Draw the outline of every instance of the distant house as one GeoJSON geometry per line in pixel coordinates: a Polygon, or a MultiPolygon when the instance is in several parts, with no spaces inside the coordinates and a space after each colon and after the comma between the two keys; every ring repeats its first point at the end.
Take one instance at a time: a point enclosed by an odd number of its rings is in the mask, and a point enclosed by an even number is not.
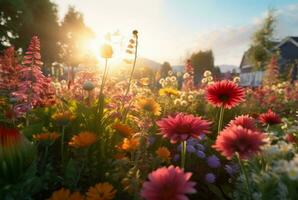
{"type": "MultiPolygon", "coordinates": [[[[278,63],[279,63],[279,68],[280,72],[283,72],[288,66],[289,68],[289,64],[294,63],[297,59],[298,61],[298,37],[287,37],[281,41],[277,42],[274,42],[274,46],[271,50],[267,50],[271,53],[278,51],[280,55],[278,63]]],[[[250,60],[249,57],[249,50],[247,50],[244,54],[242,58],[242,60],[240,64],[240,84],[243,86],[257,86],[261,85],[264,74],[264,71],[254,71],[253,69],[253,65],[250,60]]]]}

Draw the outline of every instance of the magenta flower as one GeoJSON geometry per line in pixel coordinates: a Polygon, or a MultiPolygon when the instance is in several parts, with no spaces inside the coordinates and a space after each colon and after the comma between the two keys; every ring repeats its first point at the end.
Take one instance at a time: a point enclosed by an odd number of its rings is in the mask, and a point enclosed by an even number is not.
{"type": "Polygon", "coordinates": [[[234,126],[232,125],[241,126],[244,128],[252,130],[256,130],[256,120],[248,115],[242,115],[238,116],[233,120],[230,121],[229,126],[234,126]]]}
{"type": "Polygon", "coordinates": [[[187,194],[197,193],[194,187],[197,183],[189,181],[189,180],[193,173],[186,173],[178,167],[171,166],[167,168],[163,167],[158,169],[148,175],[149,180],[143,183],[141,194],[142,197],[147,200],[188,200],[187,194]]]}
{"type": "Polygon", "coordinates": [[[261,151],[261,147],[264,143],[265,138],[265,134],[264,134],[260,132],[244,128],[240,126],[233,125],[233,126],[225,128],[225,129],[221,131],[217,137],[217,138],[213,147],[228,159],[230,159],[236,154],[234,153],[238,153],[240,157],[240,159],[248,159],[255,155],[256,154],[261,151]]]}
{"type": "Polygon", "coordinates": [[[197,139],[200,135],[209,133],[209,127],[210,123],[206,120],[204,120],[200,117],[196,117],[192,115],[188,115],[181,113],[180,113],[173,117],[169,116],[157,122],[157,124],[159,127],[161,132],[160,134],[165,138],[170,139],[171,143],[174,143],[184,141],[192,137],[197,139]]]}

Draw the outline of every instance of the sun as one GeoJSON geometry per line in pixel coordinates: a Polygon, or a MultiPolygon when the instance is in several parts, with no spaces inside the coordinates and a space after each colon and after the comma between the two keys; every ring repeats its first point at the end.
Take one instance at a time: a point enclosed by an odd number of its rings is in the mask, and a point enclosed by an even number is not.
{"type": "Polygon", "coordinates": [[[91,54],[97,59],[99,63],[99,67],[102,68],[102,66],[105,62],[105,59],[101,57],[100,52],[101,49],[104,44],[108,44],[112,46],[113,50],[113,55],[111,59],[109,59],[109,63],[112,67],[116,65],[119,65],[123,60],[125,51],[124,50],[122,46],[123,46],[121,40],[117,38],[112,40],[107,40],[105,35],[98,35],[94,38],[90,39],[86,41],[85,46],[83,51],[91,54]]]}

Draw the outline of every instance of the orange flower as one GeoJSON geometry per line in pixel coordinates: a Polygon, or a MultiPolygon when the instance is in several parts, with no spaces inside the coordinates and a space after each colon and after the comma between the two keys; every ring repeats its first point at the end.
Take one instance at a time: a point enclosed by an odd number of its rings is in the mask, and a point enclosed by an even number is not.
{"type": "Polygon", "coordinates": [[[161,111],[161,107],[160,106],[154,99],[150,98],[143,98],[138,101],[138,105],[139,109],[149,112],[156,116],[159,116],[161,111]]]}
{"type": "Polygon", "coordinates": [[[119,123],[117,123],[112,126],[112,127],[115,131],[116,129],[116,132],[125,137],[130,137],[134,132],[134,130],[132,128],[125,124],[119,123]]]}
{"type": "Polygon", "coordinates": [[[124,158],[125,158],[125,154],[118,153],[113,156],[113,157],[118,160],[120,160],[124,158]]]}
{"type": "Polygon", "coordinates": [[[155,154],[156,153],[158,157],[165,161],[170,159],[170,155],[171,155],[169,150],[165,147],[160,147],[156,150],[155,154]]]}
{"type": "Polygon", "coordinates": [[[58,133],[54,132],[52,133],[47,133],[35,134],[31,137],[34,137],[32,138],[38,141],[54,141],[60,137],[60,135],[58,133]]]}
{"type": "Polygon", "coordinates": [[[60,190],[53,192],[52,196],[47,200],[82,200],[84,199],[82,195],[78,192],[75,192],[71,194],[70,190],[62,188],[60,190]]]}
{"type": "Polygon", "coordinates": [[[106,183],[99,183],[94,186],[95,187],[90,187],[86,195],[88,197],[85,199],[90,200],[110,200],[114,199],[116,192],[116,191],[111,184],[104,182],[106,183]]]}
{"type": "Polygon", "coordinates": [[[82,148],[87,147],[93,144],[97,141],[97,137],[94,133],[88,132],[82,132],[77,135],[73,136],[70,142],[69,141],[69,145],[75,148],[82,148]]]}
{"type": "Polygon", "coordinates": [[[139,140],[135,138],[127,139],[129,138],[124,138],[123,142],[120,147],[120,149],[128,151],[133,151],[137,149],[139,145],[139,140]]]}
{"type": "Polygon", "coordinates": [[[139,82],[144,86],[148,86],[150,82],[149,78],[146,77],[146,78],[139,79],[141,80],[139,82]]]}

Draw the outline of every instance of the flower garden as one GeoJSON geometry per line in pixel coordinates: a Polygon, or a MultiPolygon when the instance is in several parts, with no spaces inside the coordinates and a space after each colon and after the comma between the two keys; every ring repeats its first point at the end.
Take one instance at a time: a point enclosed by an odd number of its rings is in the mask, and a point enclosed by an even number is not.
{"type": "Polygon", "coordinates": [[[133,75],[137,58],[138,33],[134,30],[128,51],[135,55],[128,78],[124,80],[119,76],[109,73],[109,61],[112,57],[113,51],[110,45],[104,45],[101,55],[107,63],[102,71],[82,71],[77,73],[73,81],[57,80],[42,74],[42,59],[39,38],[33,37],[27,49],[21,58],[15,56],[14,48],[9,48],[0,56],[0,89],[1,93],[0,106],[0,199],[6,200],[35,199],[66,200],[140,200],[234,199],[238,200],[269,199],[298,199],[298,83],[278,82],[254,88],[241,88],[238,76],[231,80],[216,80],[210,71],[205,71],[201,84],[195,87],[193,81],[193,73],[191,65],[187,65],[183,74],[168,71],[168,76],[154,81],[147,76],[136,80],[133,75]],[[178,81],[181,77],[183,81],[181,88],[178,81]]]}

